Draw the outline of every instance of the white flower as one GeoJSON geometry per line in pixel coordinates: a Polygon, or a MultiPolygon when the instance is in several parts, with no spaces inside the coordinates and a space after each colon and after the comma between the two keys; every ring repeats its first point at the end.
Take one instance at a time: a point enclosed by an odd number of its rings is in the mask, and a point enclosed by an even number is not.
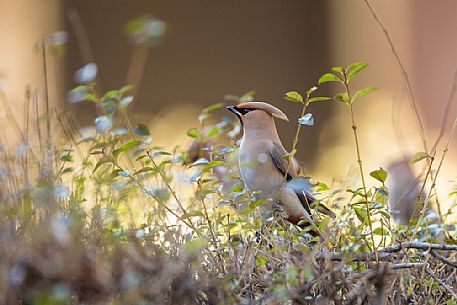
{"type": "Polygon", "coordinates": [[[125,108],[133,101],[133,97],[131,96],[127,96],[123,98],[122,99],[119,104],[121,108],[125,108]]]}
{"type": "Polygon", "coordinates": [[[94,139],[96,135],[96,131],[94,127],[85,127],[78,130],[82,140],[92,140],[94,139]]]}
{"type": "Polygon", "coordinates": [[[121,171],[117,173],[119,174],[117,175],[124,177],[129,177],[130,175],[129,171],[121,171]]]}
{"type": "Polygon", "coordinates": [[[47,37],[47,42],[51,45],[56,47],[62,45],[64,45],[68,40],[68,33],[65,31],[61,31],[52,34],[47,37]]]}
{"type": "Polygon", "coordinates": [[[67,187],[63,185],[58,185],[54,187],[54,194],[57,199],[63,200],[69,197],[71,193],[68,187],[67,187]]]}
{"type": "Polygon", "coordinates": [[[75,80],[79,83],[86,84],[94,81],[96,77],[97,73],[97,65],[94,63],[90,63],[76,71],[75,76],[75,80]]]}
{"type": "Polygon", "coordinates": [[[162,21],[157,19],[153,19],[153,20],[149,22],[146,26],[146,31],[149,37],[150,36],[152,38],[156,38],[160,37],[165,33],[166,27],[166,23],[162,21]]]}
{"type": "Polygon", "coordinates": [[[298,119],[298,123],[301,125],[313,126],[314,124],[314,119],[311,113],[306,113],[304,116],[298,119]]]}
{"type": "Polygon", "coordinates": [[[112,128],[112,122],[110,118],[105,115],[104,115],[97,117],[95,120],[95,128],[98,134],[99,133],[105,133],[112,128]]]}
{"type": "Polygon", "coordinates": [[[70,103],[76,103],[81,102],[85,100],[87,93],[88,95],[88,90],[86,89],[77,88],[70,90],[67,94],[67,101],[70,103]]]}

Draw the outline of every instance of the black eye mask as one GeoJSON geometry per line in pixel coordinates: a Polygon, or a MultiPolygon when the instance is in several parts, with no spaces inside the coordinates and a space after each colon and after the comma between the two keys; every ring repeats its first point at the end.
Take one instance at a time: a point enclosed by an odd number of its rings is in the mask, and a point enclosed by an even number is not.
{"type": "Polygon", "coordinates": [[[241,116],[245,115],[250,112],[256,110],[255,108],[239,108],[235,106],[228,106],[227,109],[235,114],[239,119],[242,125],[243,125],[243,120],[242,122],[241,116]]]}
{"type": "Polygon", "coordinates": [[[237,108],[237,110],[238,110],[240,114],[244,115],[252,111],[257,110],[253,108],[237,108]]]}

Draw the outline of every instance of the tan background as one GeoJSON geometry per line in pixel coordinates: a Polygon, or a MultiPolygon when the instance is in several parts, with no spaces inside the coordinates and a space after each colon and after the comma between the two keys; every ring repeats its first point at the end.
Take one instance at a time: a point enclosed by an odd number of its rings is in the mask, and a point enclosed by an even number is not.
{"type": "MultiPolygon", "coordinates": [[[[65,105],[63,92],[74,86],[73,72],[85,63],[67,19],[68,9],[76,8],[87,31],[92,54],[99,67],[102,89],[107,90],[124,85],[132,48],[122,30],[128,20],[148,13],[166,21],[171,28],[161,46],[151,50],[137,99],[133,111],[151,124],[157,142],[173,141],[187,128],[196,124],[195,117],[201,107],[219,101],[227,93],[240,94],[255,88],[258,98],[280,106],[295,121],[299,107],[282,101],[282,94],[289,90],[303,90],[312,85],[318,76],[334,65],[345,65],[355,61],[367,61],[370,66],[356,86],[375,85],[381,89],[356,107],[361,135],[362,152],[368,172],[405,150],[411,153],[422,150],[399,69],[385,38],[363,1],[353,0],[313,1],[235,1],[225,2],[201,1],[101,1],[0,0],[0,78],[6,85],[5,91],[19,121],[23,121],[25,86],[30,85],[42,94],[43,86],[40,57],[33,52],[35,43],[45,34],[65,29],[71,34],[66,55],[63,59],[53,58],[50,62],[51,101],[56,105],[65,105]],[[63,72],[62,60],[67,64],[63,72]],[[159,132],[165,125],[167,132],[159,132]],[[393,113],[397,123],[392,122],[393,113]]],[[[457,20],[454,16],[457,6],[454,1],[405,1],[384,0],[371,2],[387,28],[411,79],[412,85],[427,132],[430,145],[441,124],[443,108],[450,90],[456,62],[457,46],[455,35],[457,20]]],[[[348,166],[355,158],[347,112],[343,105],[323,102],[310,108],[316,119],[316,126],[304,129],[298,155],[310,174],[319,179],[343,178],[347,176],[348,166]]],[[[450,188],[449,179],[454,177],[455,169],[452,145],[439,186],[444,193],[450,188]]],[[[94,119],[93,105],[87,104],[74,110],[82,125],[91,123],[94,119]]],[[[294,125],[281,123],[279,127],[286,146],[290,147],[294,125]]],[[[1,137],[11,137],[12,131],[3,113],[1,137]]],[[[449,112],[452,120],[456,110],[454,106],[449,112]]]]}

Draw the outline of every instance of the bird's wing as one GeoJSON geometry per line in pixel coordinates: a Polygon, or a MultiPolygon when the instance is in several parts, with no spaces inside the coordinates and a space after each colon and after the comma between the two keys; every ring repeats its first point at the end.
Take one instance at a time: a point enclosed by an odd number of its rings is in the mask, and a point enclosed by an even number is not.
{"type": "MultiPolygon", "coordinates": [[[[301,177],[297,177],[297,167],[296,162],[294,159],[289,167],[286,179],[289,188],[293,189],[306,211],[309,213],[311,209],[315,208],[316,204],[315,205],[316,198],[309,192],[310,185],[309,181],[301,177]]],[[[285,149],[281,144],[274,142],[273,147],[271,153],[271,157],[274,163],[283,176],[285,175],[288,164],[288,161],[284,157],[288,155],[287,151],[285,149]]],[[[333,218],[335,217],[335,214],[320,202],[317,206],[317,210],[321,213],[325,214],[333,218]]]]}
{"type": "MultiPolygon", "coordinates": [[[[275,142],[274,141],[271,153],[271,157],[278,170],[284,175],[285,175],[288,166],[288,162],[285,158],[288,154],[284,147],[280,144],[275,142]]],[[[312,203],[315,199],[313,195],[305,188],[300,187],[298,188],[292,187],[306,211],[310,214],[310,207],[312,203]]],[[[296,167],[293,160],[287,172],[286,181],[289,182],[297,176],[296,167]]]]}
{"type": "Polygon", "coordinates": [[[294,164],[294,160],[293,159],[292,164],[288,167],[288,162],[289,163],[285,158],[288,154],[288,153],[285,149],[280,143],[274,142],[273,141],[273,146],[270,154],[273,161],[278,170],[284,175],[285,175],[287,169],[288,168],[288,169],[286,180],[288,181],[292,180],[295,176],[297,176],[296,164],[294,164]]]}

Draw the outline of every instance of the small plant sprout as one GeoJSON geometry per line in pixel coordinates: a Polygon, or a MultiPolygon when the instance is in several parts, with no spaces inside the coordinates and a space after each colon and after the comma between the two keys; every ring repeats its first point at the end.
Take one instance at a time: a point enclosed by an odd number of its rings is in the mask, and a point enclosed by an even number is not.
{"type": "Polygon", "coordinates": [[[366,211],[366,220],[369,226],[372,244],[377,260],[378,260],[378,256],[374,240],[372,220],[371,219],[370,203],[363,170],[361,152],[357,130],[357,126],[353,109],[353,106],[355,102],[364,96],[376,90],[376,88],[371,86],[357,91],[353,94],[351,94],[350,83],[354,78],[368,66],[368,64],[359,62],[351,64],[345,68],[337,67],[332,68],[332,72],[322,75],[319,79],[318,83],[321,84],[329,82],[336,82],[343,86],[344,90],[333,97],[334,100],[342,102],[348,106],[356,148],[357,158],[363,189],[363,196],[365,201],[366,211]]]}
{"type": "Polygon", "coordinates": [[[306,113],[307,108],[310,103],[321,101],[329,100],[331,98],[325,97],[310,97],[318,88],[315,86],[306,91],[305,98],[299,92],[295,91],[290,91],[284,94],[284,99],[287,101],[302,104],[302,109],[301,114],[298,120],[298,123],[291,151],[287,157],[288,164],[285,172],[284,181],[286,180],[288,172],[290,168],[291,162],[295,155],[297,150],[296,148],[298,143],[300,133],[302,125],[313,126],[314,124],[314,118],[311,113],[306,113]]]}

